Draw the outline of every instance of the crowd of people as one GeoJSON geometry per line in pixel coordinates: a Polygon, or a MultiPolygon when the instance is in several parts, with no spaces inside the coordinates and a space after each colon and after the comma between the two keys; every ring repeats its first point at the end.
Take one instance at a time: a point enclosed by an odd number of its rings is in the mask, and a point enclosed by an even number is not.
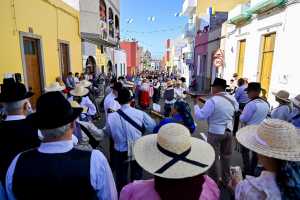
{"type": "Polygon", "coordinates": [[[172,199],[205,200],[216,200],[222,198],[224,188],[230,193],[232,199],[243,200],[282,200],[300,199],[300,95],[290,99],[289,91],[281,90],[273,94],[279,106],[273,109],[262,92],[261,83],[251,82],[234,74],[234,78],[227,86],[227,81],[217,77],[211,86],[211,93],[204,97],[190,92],[184,77],[169,73],[145,71],[137,75],[130,77],[88,74],[70,73],[63,80],[59,77],[43,90],[43,94],[34,103],[31,98],[35,92],[26,88],[22,81],[20,74],[9,74],[3,79],[0,96],[0,132],[2,136],[0,143],[0,199],[7,200],[65,199],[138,200],[168,200],[172,199]],[[233,167],[231,162],[233,155],[234,145],[240,153],[243,161],[242,167],[233,167]],[[208,125],[208,133],[199,137],[196,120],[206,121],[208,125]],[[109,154],[103,151],[101,143],[107,137],[109,141],[109,154]],[[145,171],[153,178],[143,181],[145,171]],[[99,128],[96,121],[103,121],[106,126],[99,128]],[[191,99],[194,104],[193,113],[190,105],[191,99]]]}

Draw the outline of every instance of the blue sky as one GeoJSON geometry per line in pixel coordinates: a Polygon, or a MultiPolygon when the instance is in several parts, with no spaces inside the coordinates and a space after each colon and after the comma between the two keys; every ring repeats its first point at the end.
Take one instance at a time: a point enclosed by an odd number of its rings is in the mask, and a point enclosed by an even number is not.
{"type": "Polygon", "coordinates": [[[187,21],[187,17],[175,17],[174,14],[180,12],[182,8],[183,0],[121,0],[121,38],[124,39],[130,38],[134,38],[138,40],[140,45],[147,49],[149,49],[154,57],[159,58],[163,55],[165,41],[169,38],[176,38],[182,34],[183,27],[187,21]],[[155,16],[155,21],[152,22],[147,19],[151,16],[155,16]],[[127,23],[127,19],[133,18],[133,23],[127,23]]]}

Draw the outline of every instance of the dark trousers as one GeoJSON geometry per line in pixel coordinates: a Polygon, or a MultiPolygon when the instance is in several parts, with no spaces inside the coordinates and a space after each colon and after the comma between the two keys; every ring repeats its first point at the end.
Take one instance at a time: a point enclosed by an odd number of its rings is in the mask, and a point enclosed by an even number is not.
{"type": "Polygon", "coordinates": [[[241,152],[243,160],[244,171],[244,175],[250,175],[254,176],[258,174],[255,173],[256,171],[258,161],[257,154],[254,152],[253,152],[241,145],[241,152]],[[250,155],[250,151],[252,155],[251,157],[250,155]]]}
{"type": "Polygon", "coordinates": [[[130,182],[134,181],[135,180],[140,180],[142,177],[143,170],[142,169],[137,163],[136,161],[128,161],[128,156],[127,151],[125,152],[121,152],[115,151],[114,156],[115,156],[115,160],[116,168],[115,166],[116,178],[116,183],[118,192],[119,194],[122,189],[122,188],[130,182]],[[128,175],[128,170],[130,166],[130,181],[128,175]]]}
{"type": "Polygon", "coordinates": [[[225,131],[225,133],[223,134],[218,134],[208,133],[208,143],[210,143],[213,147],[215,151],[216,157],[215,161],[212,166],[208,172],[209,176],[217,182],[222,178],[223,183],[227,185],[229,181],[230,175],[230,161],[232,153],[232,139],[233,141],[232,133],[229,131],[225,131]]]}

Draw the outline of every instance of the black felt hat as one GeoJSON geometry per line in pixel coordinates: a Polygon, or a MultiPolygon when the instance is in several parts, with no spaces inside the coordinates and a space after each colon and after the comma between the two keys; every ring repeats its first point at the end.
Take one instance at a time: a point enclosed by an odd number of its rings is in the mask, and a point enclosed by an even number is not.
{"type": "Polygon", "coordinates": [[[121,82],[115,82],[113,86],[111,88],[114,90],[118,91],[123,88],[123,86],[121,82]]]}
{"type": "Polygon", "coordinates": [[[224,90],[227,86],[228,87],[226,80],[220,78],[216,78],[211,86],[214,87],[219,86],[224,88],[224,90]]]}
{"type": "Polygon", "coordinates": [[[5,102],[5,103],[18,101],[26,99],[31,97],[35,94],[31,92],[28,92],[24,84],[20,83],[16,83],[14,79],[12,78],[5,78],[7,79],[3,79],[3,83],[1,86],[0,102],[5,102]]]}
{"type": "Polygon", "coordinates": [[[257,82],[253,82],[249,83],[247,88],[244,90],[248,92],[251,91],[261,92],[262,88],[261,87],[261,83],[257,82]]]}
{"type": "Polygon", "coordinates": [[[118,93],[118,97],[114,99],[117,101],[121,104],[125,104],[131,101],[132,100],[132,96],[130,92],[127,88],[123,88],[119,90],[118,93]]]}
{"type": "Polygon", "coordinates": [[[62,92],[49,92],[44,94],[37,100],[36,111],[37,112],[32,114],[27,117],[29,121],[31,121],[33,126],[40,129],[54,129],[62,126],[72,122],[79,116],[83,109],[81,108],[72,108],[70,104],[61,93],[62,92]]]}

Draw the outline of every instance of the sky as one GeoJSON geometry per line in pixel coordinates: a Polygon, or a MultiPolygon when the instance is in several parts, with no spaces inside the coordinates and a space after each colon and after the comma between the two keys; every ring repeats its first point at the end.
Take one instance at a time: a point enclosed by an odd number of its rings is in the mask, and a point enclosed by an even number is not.
{"type": "Polygon", "coordinates": [[[146,49],[150,50],[152,57],[157,58],[161,58],[163,54],[165,42],[168,38],[173,39],[182,36],[183,27],[187,22],[187,17],[182,16],[180,17],[174,17],[175,13],[180,13],[182,9],[183,0],[121,0],[121,7],[120,11],[121,17],[121,39],[129,39],[134,38],[139,41],[140,46],[142,46],[146,49]],[[155,17],[155,21],[149,21],[148,18],[153,16],[155,17]],[[127,23],[129,19],[133,19],[132,23],[127,23]]]}

